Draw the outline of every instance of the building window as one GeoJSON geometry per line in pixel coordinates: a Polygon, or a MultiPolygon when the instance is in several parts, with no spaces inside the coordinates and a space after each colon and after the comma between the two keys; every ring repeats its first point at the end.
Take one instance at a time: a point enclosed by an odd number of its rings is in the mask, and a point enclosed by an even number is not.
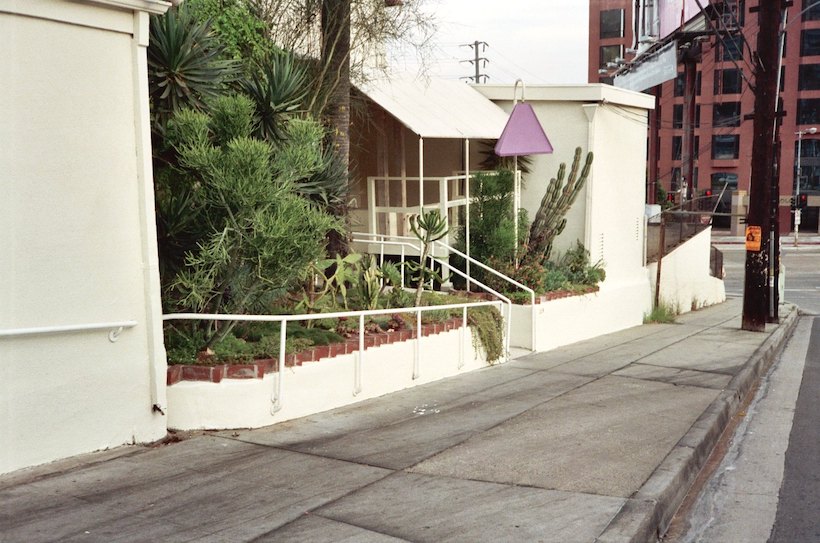
{"type": "Polygon", "coordinates": [[[600,68],[606,68],[609,62],[615,62],[617,58],[623,58],[623,46],[619,44],[617,45],[609,45],[600,47],[600,68]]]}
{"type": "Polygon", "coordinates": [[[802,21],[807,21],[820,20],[820,3],[817,2],[817,0],[803,0],[802,7],[804,11],[802,17],[802,21]]]}
{"type": "Polygon", "coordinates": [[[781,66],[780,78],[779,87],[780,92],[784,91],[785,80],[786,68],[785,66],[781,66]]]}
{"type": "Polygon", "coordinates": [[[711,187],[714,194],[720,194],[725,188],[726,192],[724,194],[731,196],[732,191],[737,190],[738,184],[738,176],[736,173],[722,172],[711,174],[711,187]]]}
{"type": "Polygon", "coordinates": [[[735,36],[725,36],[723,39],[723,43],[716,48],[717,56],[716,60],[721,61],[726,61],[741,60],[743,57],[743,35],[737,35],[735,36]]]}
{"type": "Polygon", "coordinates": [[[695,108],[695,114],[694,127],[699,129],[700,125],[701,111],[701,106],[699,103],[695,108]]]}
{"type": "MultiPolygon", "coordinates": [[[[678,72],[677,76],[674,82],[674,96],[683,96],[684,94],[685,79],[684,72],[678,72]]],[[[696,74],[695,83],[695,94],[700,97],[701,93],[701,73],[699,70],[696,74]]]]}
{"type": "Polygon", "coordinates": [[[683,104],[674,104],[673,107],[673,121],[672,121],[674,129],[679,129],[683,127],[683,104]]]}
{"type": "MultiPolygon", "coordinates": [[[[694,140],[693,157],[695,159],[699,158],[700,144],[700,136],[695,136],[694,140]]],[[[697,174],[695,177],[696,177],[697,180],[697,174]]]]}
{"type": "Polygon", "coordinates": [[[733,68],[733,69],[716,70],[714,81],[714,94],[736,94],[742,92],[742,78],[740,69],[733,68]]]}
{"type": "Polygon", "coordinates": [[[714,135],[712,141],[712,159],[737,159],[739,156],[739,135],[714,135]]]}
{"type": "Polygon", "coordinates": [[[812,124],[820,124],[820,99],[799,99],[797,102],[797,124],[801,125],[812,124]]]}
{"type": "Polygon", "coordinates": [[[820,28],[815,29],[806,29],[801,32],[801,50],[800,52],[801,56],[813,56],[820,55],[820,28]]]}
{"type": "Polygon", "coordinates": [[[740,126],[740,102],[727,102],[720,104],[717,103],[713,105],[713,127],[740,126]]]}
{"type": "Polygon", "coordinates": [[[622,38],[624,35],[624,9],[611,9],[609,10],[604,10],[600,12],[600,38],[622,38]]]}
{"type": "Polygon", "coordinates": [[[671,190],[676,191],[680,189],[681,185],[682,175],[680,166],[672,168],[671,190]]]}
{"type": "Polygon", "coordinates": [[[599,83],[610,85],[614,85],[614,77],[610,76],[601,76],[603,77],[599,77],[599,83]]]}
{"type": "Polygon", "coordinates": [[[672,141],[672,157],[671,157],[673,161],[680,161],[682,153],[682,136],[673,136],[672,141]]]}
{"type": "MultiPolygon", "coordinates": [[[[801,176],[800,183],[801,193],[810,190],[815,191],[820,190],[820,139],[807,139],[803,138],[801,148],[801,176]]],[[[797,141],[795,141],[795,156],[797,156],[797,141]]],[[[796,178],[796,160],[794,172],[796,178]]]]}
{"type": "Polygon", "coordinates": [[[799,90],[816,90],[820,89],[820,64],[805,64],[799,66],[798,87],[799,90]]]}

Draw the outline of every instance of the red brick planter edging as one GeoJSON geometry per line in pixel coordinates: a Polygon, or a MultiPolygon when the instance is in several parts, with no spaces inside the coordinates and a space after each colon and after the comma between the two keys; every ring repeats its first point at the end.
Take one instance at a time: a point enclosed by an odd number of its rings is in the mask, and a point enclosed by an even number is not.
{"type": "MultiPolygon", "coordinates": [[[[182,381],[202,381],[218,383],[225,379],[262,379],[266,373],[276,372],[279,363],[278,359],[261,359],[245,364],[189,365],[169,365],[167,371],[167,385],[171,386],[182,381]]],[[[355,352],[359,350],[359,339],[358,337],[338,343],[313,347],[297,353],[286,354],[285,367],[300,366],[304,363],[315,362],[325,358],[330,358],[355,352]]],[[[416,338],[414,330],[404,329],[374,333],[366,333],[364,339],[365,349],[412,339],[416,338]]],[[[422,337],[428,336],[460,328],[462,324],[462,318],[454,317],[444,322],[422,325],[422,337]]]]}

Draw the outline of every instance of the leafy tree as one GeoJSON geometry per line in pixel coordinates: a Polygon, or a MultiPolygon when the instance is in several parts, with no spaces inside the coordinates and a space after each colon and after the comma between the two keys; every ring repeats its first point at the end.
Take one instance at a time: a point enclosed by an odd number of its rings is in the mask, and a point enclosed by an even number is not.
{"type": "Polygon", "coordinates": [[[255,61],[260,61],[272,53],[278,52],[279,48],[270,40],[266,22],[260,18],[250,4],[243,0],[186,0],[185,5],[190,11],[193,17],[202,22],[209,21],[213,29],[214,33],[218,35],[224,48],[224,56],[250,65],[255,61]]]}
{"type": "MultiPolygon", "coordinates": [[[[169,123],[169,138],[180,156],[180,163],[193,183],[188,188],[188,198],[199,203],[198,218],[206,228],[195,247],[185,252],[184,265],[177,270],[172,283],[167,288],[168,302],[174,309],[198,312],[239,314],[265,310],[272,301],[294,286],[310,264],[324,256],[324,241],[327,231],[339,228],[338,222],[295,192],[295,182],[312,174],[321,164],[321,128],[310,121],[291,121],[293,131],[301,136],[275,145],[253,137],[253,103],[245,97],[231,96],[214,100],[209,114],[188,110],[179,112],[169,123]]],[[[210,323],[206,332],[206,347],[215,344],[229,333],[235,323],[217,327],[216,323],[210,323]]],[[[158,208],[161,216],[167,215],[172,197],[166,193],[158,208]]]]}

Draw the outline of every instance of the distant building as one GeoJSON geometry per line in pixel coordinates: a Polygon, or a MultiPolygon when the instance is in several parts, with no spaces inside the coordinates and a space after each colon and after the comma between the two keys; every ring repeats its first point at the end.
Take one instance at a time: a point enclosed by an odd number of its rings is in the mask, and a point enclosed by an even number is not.
{"type": "MultiPolygon", "coordinates": [[[[647,171],[648,200],[652,201],[656,184],[668,191],[677,191],[685,185],[698,194],[707,190],[718,191],[726,184],[733,190],[748,191],[751,176],[754,94],[748,83],[753,80],[753,63],[750,50],[756,47],[757,15],[750,10],[757,3],[736,0],[710,3],[718,5],[725,15],[714,23],[724,28],[736,27],[738,32],[724,35],[722,42],[713,34],[702,41],[702,53],[697,66],[694,133],[694,175],[692,180],[685,179],[682,169],[683,125],[683,67],[679,65],[678,78],[644,91],[657,96],[657,107],[650,117],[649,157],[647,171]]],[[[781,232],[789,232],[794,225],[788,199],[794,193],[796,176],[797,132],[820,126],[820,3],[810,7],[815,0],[796,0],[789,10],[780,89],[785,113],[780,129],[781,150],[779,219],[781,232]]],[[[630,51],[638,45],[635,28],[643,27],[638,39],[651,38],[651,24],[634,24],[634,0],[591,0],[589,23],[589,82],[612,83],[612,67],[621,59],[632,59],[630,51]]],[[[820,202],[820,133],[803,135],[801,149],[801,193],[805,195],[807,207],[803,214],[801,231],[817,231],[820,202]]],[[[728,219],[716,220],[716,227],[728,226],[728,219]]],[[[651,11],[656,2],[641,2],[651,11]]]]}

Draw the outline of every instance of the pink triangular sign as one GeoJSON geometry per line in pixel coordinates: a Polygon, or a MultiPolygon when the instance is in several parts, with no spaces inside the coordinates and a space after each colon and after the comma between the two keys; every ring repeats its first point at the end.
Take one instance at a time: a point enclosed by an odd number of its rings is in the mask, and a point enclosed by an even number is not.
{"type": "Polygon", "coordinates": [[[495,147],[495,153],[499,156],[520,156],[524,155],[552,153],[553,149],[531,105],[524,102],[515,104],[505,127],[495,147]]]}

